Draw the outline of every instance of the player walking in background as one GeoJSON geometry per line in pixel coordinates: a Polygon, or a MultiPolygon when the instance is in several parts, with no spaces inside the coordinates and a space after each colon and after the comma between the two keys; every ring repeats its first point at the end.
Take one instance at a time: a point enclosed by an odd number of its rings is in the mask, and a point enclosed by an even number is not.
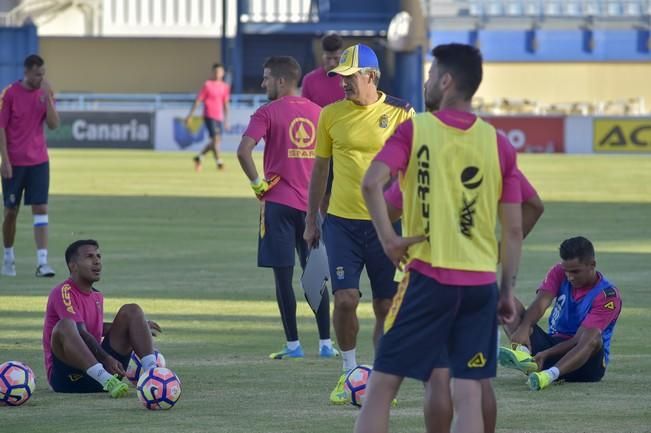
{"type": "Polygon", "coordinates": [[[481,381],[495,376],[497,360],[497,321],[511,322],[515,314],[513,291],[522,243],[521,195],[514,148],[494,128],[471,113],[471,100],[482,79],[482,60],[478,50],[468,45],[450,44],[436,47],[432,52],[434,58],[425,87],[425,99],[428,110],[440,110],[433,113],[422,113],[400,126],[375,159],[364,178],[363,193],[384,250],[394,264],[405,263],[408,272],[401,284],[386,322],[367,390],[367,398],[356,424],[355,432],[388,432],[389,408],[405,376],[426,382],[449,371],[452,378],[452,395],[449,386],[430,387],[430,404],[426,405],[426,426],[430,432],[448,432],[454,412],[457,432],[484,432],[482,409],[483,395],[481,381]],[[390,222],[382,188],[390,178],[399,174],[404,201],[403,238],[396,233],[390,222]],[[499,294],[496,282],[498,255],[495,231],[499,213],[502,236],[501,246],[502,276],[499,294]]]}
{"type": "Polygon", "coordinates": [[[558,379],[570,382],[596,382],[602,379],[609,361],[610,343],[617,319],[621,311],[622,303],[619,290],[600,273],[596,269],[595,252],[592,243],[584,237],[576,237],[565,240],[560,246],[561,262],[552,267],[538,289],[536,298],[527,309],[516,299],[516,320],[504,327],[512,342],[517,344],[515,349],[500,347],[500,364],[506,367],[519,369],[529,375],[528,383],[531,390],[542,390],[558,379]],[[547,334],[536,324],[555,299],[555,304],[549,318],[549,329],[547,334]]]}
{"type": "Polygon", "coordinates": [[[0,167],[4,205],[3,237],[4,249],[4,258],[1,273],[6,276],[16,276],[14,244],[17,218],[23,193],[25,194],[24,204],[32,207],[34,234],[37,251],[36,277],[54,277],[55,271],[48,265],[48,222],[49,158],[43,128],[44,121],[50,129],[56,129],[60,122],[55,106],[53,91],[45,76],[44,60],[37,55],[29,55],[24,62],[24,77],[5,88],[0,96],[0,156],[2,160],[0,167]]]}
{"type": "Polygon", "coordinates": [[[137,304],[128,304],[121,307],[112,322],[103,322],[103,294],[94,288],[93,284],[100,280],[102,265],[101,255],[98,243],[93,240],[78,240],[69,245],[64,255],[70,272],[70,277],[51,291],[47,303],[43,334],[44,359],[48,382],[55,392],[68,393],[90,393],[106,391],[114,398],[126,396],[128,386],[120,380],[125,374],[132,350],[141,360],[143,373],[157,366],[153,346],[152,333],[162,331],[157,323],[146,320],[143,310],[137,304]]]}
{"type": "MultiPolygon", "coordinates": [[[[307,206],[307,188],[314,163],[314,151],[317,123],[320,110],[319,106],[298,95],[298,85],[301,75],[300,66],[293,57],[279,56],[269,58],[264,64],[262,86],[271,102],[259,108],[252,116],[237,151],[238,158],[255,194],[261,202],[260,227],[258,246],[258,267],[272,267],[276,286],[276,295],[287,342],[282,351],[269,355],[273,359],[300,358],[305,356],[298,337],[296,315],[296,301],[292,283],[296,250],[301,266],[305,267],[308,247],[302,236],[305,228],[305,213],[307,206]],[[265,141],[263,160],[264,179],[260,177],[252,157],[252,151],[261,138],[265,141]]],[[[326,290],[316,313],[319,336],[319,356],[332,357],[339,355],[331,343],[330,328],[329,296],[326,290]]]]}
{"type": "Polygon", "coordinates": [[[204,123],[210,137],[210,142],[193,158],[196,170],[200,171],[202,167],[202,163],[203,155],[213,152],[217,167],[220,170],[224,168],[224,164],[220,156],[220,147],[221,139],[224,129],[228,129],[228,117],[230,93],[230,86],[224,81],[225,69],[223,65],[219,63],[212,64],[212,78],[206,81],[198,94],[185,122],[189,126],[194,112],[201,102],[203,102],[204,108],[203,115],[204,119],[204,123]]]}
{"type": "Polygon", "coordinates": [[[375,317],[374,342],[378,340],[396,288],[393,278],[394,267],[382,250],[360,190],[361,180],[372,160],[398,125],[415,114],[408,102],[385,94],[377,89],[380,76],[378,59],[372,49],[360,43],[345,50],[338,66],[328,73],[342,75],[346,99],[327,106],[322,110],[318,123],[316,159],[309,190],[309,204],[304,237],[310,246],[315,245],[321,236],[321,230],[316,223],[319,206],[326,190],[330,159],[333,159],[334,177],[331,200],[324,226],[324,239],[328,256],[334,301],[333,320],[339,346],[342,351],[344,372],[330,395],[330,401],[335,404],[345,404],[348,400],[344,388],[345,373],[356,366],[356,343],[359,325],[356,311],[360,300],[359,279],[364,266],[370,279],[375,317]]]}
{"type": "MultiPolygon", "coordinates": [[[[342,52],[343,44],[342,38],[336,33],[330,33],[323,37],[321,41],[322,49],[322,66],[305,75],[302,84],[302,96],[314,102],[321,107],[325,106],[345,98],[342,80],[342,76],[338,74],[330,75],[327,73],[338,66],[342,52]]],[[[324,215],[329,205],[333,179],[333,168],[331,159],[326,191],[320,207],[324,215]]]]}

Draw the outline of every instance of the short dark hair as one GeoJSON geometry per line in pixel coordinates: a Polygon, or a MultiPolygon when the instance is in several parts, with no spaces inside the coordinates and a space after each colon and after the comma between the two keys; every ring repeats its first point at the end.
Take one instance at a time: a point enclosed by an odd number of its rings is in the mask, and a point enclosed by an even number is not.
{"type": "Polygon", "coordinates": [[[219,68],[225,69],[223,64],[218,62],[214,63],[213,62],[212,69],[215,70],[219,68]]]}
{"type": "Polygon", "coordinates": [[[343,40],[339,34],[335,33],[330,33],[321,38],[321,43],[323,51],[330,52],[336,51],[342,49],[343,45],[343,40]]]}
{"type": "Polygon", "coordinates": [[[40,56],[35,54],[30,54],[32,55],[27,56],[24,61],[24,67],[27,69],[31,69],[35,66],[39,67],[43,66],[45,62],[44,61],[40,56]]]}
{"type": "Polygon", "coordinates": [[[78,240],[74,242],[67,247],[65,252],[65,256],[66,264],[68,264],[77,257],[79,249],[83,246],[90,245],[99,248],[99,245],[97,241],[92,239],[88,239],[84,240],[78,240]]]}
{"type": "Polygon", "coordinates": [[[483,73],[482,66],[482,57],[480,52],[476,47],[469,45],[457,43],[449,43],[451,44],[438,45],[432,50],[432,54],[436,60],[441,72],[439,76],[443,73],[450,73],[455,81],[457,90],[466,100],[470,100],[477,90],[482,80],[483,73]]]}
{"type": "Polygon", "coordinates": [[[271,74],[275,79],[282,78],[293,83],[298,83],[302,75],[302,71],[300,66],[296,59],[290,56],[273,56],[268,58],[267,58],[263,65],[264,68],[270,69],[271,74]]]}
{"type": "Polygon", "coordinates": [[[580,236],[564,240],[561,244],[559,250],[561,259],[566,260],[579,259],[583,264],[595,258],[595,253],[593,245],[587,238],[580,236]]]}

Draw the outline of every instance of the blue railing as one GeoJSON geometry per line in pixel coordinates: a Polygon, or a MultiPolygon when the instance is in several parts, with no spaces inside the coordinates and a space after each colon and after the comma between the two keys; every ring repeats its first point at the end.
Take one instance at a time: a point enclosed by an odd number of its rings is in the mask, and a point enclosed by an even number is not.
{"type": "MultiPolygon", "coordinates": [[[[185,107],[189,108],[197,95],[189,93],[149,94],[77,93],[60,93],[56,95],[58,109],[87,111],[100,110],[125,110],[152,111],[163,108],[176,108],[185,107]]],[[[235,108],[257,107],[268,101],[266,95],[254,94],[232,94],[230,104],[235,108]]]]}
{"type": "Polygon", "coordinates": [[[628,18],[633,19],[651,15],[651,0],[462,0],[458,1],[430,0],[423,0],[427,15],[433,18],[438,17],[449,17],[460,16],[486,18],[497,17],[578,18],[593,17],[603,19],[615,19],[628,18]]]}

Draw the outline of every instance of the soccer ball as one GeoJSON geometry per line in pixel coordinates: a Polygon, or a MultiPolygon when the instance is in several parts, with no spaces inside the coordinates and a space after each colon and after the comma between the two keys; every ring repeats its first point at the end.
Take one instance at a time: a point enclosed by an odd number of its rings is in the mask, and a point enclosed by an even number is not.
{"type": "Polygon", "coordinates": [[[140,377],[137,383],[137,394],[139,399],[148,410],[166,410],[172,408],[180,398],[181,394],[181,382],[174,372],[164,367],[157,367],[146,372],[140,377]]]}
{"type": "MultiPolygon", "coordinates": [[[[135,385],[137,385],[138,380],[142,373],[142,367],[140,359],[133,351],[130,357],[126,372],[126,376],[129,381],[135,385]]],[[[157,351],[153,351],[156,358],[156,367],[165,367],[166,365],[165,359],[162,354],[157,351]]]]}
{"type": "Polygon", "coordinates": [[[0,402],[12,406],[20,406],[28,401],[35,389],[35,375],[29,366],[17,361],[8,361],[0,365],[0,402]]]}
{"type": "Polygon", "coordinates": [[[367,365],[359,365],[354,368],[346,375],[344,385],[345,392],[346,392],[350,399],[351,404],[361,408],[365,400],[366,389],[367,383],[372,371],[372,367],[367,365]]]}

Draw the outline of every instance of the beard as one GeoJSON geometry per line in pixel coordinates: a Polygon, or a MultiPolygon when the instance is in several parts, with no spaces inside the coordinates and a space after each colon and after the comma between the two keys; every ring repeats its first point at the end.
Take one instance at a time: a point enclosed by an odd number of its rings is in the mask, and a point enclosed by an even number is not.
{"type": "Polygon", "coordinates": [[[441,98],[439,98],[434,95],[428,95],[426,92],[424,96],[426,110],[429,111],[435,111],[439,110],[441,101],[441,98]]]}

